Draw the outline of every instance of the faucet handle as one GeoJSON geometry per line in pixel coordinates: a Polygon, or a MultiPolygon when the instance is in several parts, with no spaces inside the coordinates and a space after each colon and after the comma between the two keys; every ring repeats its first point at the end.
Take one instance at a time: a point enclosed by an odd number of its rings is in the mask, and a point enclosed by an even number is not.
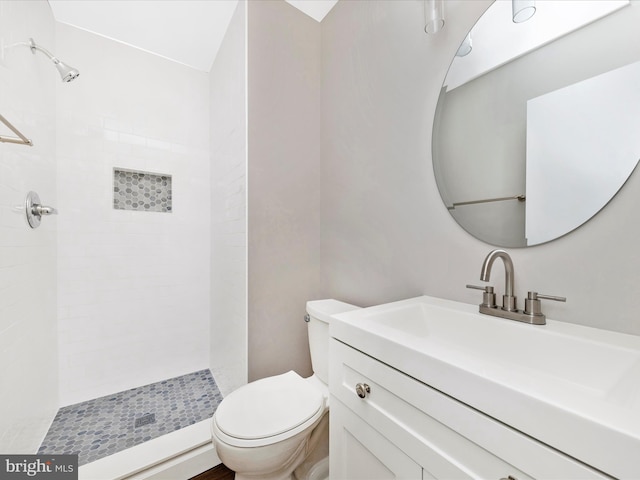
{"type": "Polygon", "coordinates": [[[497,306],[495,301],[496,299],[493,286],[480,286],[467,284],[466,288],[481,290],[483,291],[483,303],[480,305],[491,308],[496,308],[497,306]]]}
{"type": "Polygon", "coordinates": [[[481,290],[487,292],[493,292],[493,286],[481,286],[468,284],[467,283],[466,288],[473,289],[481,290]]]}
{"type": "Polygon", "coordinates": [[[525,306],[524,313],[530,315],[542,315],[541,308],[541,304],[540,299],[551,300],[563,302],[566,302],[566,297],[555,296],[547,295],[540,294],[534,291],[529,291],[528,294],[527,299],[525,299],[525,306]]]}
{"type": "Polygon", "coordinates": [[[534,300],[537,299],[544,299],[557,301],[562,302],[566,302],[566,297],[555,296],[547,295],[540,294],[536,292],[528,292],[528,298],[530,298],[534,300]]]}

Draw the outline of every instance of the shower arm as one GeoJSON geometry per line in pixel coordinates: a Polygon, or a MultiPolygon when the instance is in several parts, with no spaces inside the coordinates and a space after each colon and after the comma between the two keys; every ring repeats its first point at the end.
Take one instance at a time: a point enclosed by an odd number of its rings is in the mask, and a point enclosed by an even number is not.
{"type": "Polygon", "coordinates": [[[50,59],[51,59],[54,64],[60,63],[60,60],[44,48],[36,44],[32,37],[31,39],[30,37],[28,45],[30,48],[33,54],[35,55],[37,49],[38,50],[42,52],[50,59]]]}

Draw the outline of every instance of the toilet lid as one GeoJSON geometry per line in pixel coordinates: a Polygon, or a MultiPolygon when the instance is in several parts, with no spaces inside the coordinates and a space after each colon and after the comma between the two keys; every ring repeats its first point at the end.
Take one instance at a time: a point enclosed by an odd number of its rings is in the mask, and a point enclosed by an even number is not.
{"type": "Polygon", "coordinates": [[[291,371],[281,375],[265,378],[248,384],[233,392],[224,399],[218,407],[215,413],[215,423],[222,432],[231,437],[247,440],[259,439],[275,436],[294,429],[320,413],[324,408],[324,397],[320,391],[307,382],[295,372],[291,371]]]}

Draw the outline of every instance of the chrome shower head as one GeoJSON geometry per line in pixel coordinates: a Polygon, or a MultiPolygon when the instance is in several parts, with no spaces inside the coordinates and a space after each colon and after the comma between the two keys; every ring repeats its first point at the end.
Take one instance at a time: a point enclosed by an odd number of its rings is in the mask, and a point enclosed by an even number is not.
{"type": "Polygon", "coordinates": [[[67,65],[60,61],[57,57],[53,56],[50,52],[35,43],[35,42],[31,37],[29,45],[33,54],[38,50],[44,53],[54,64],[54,65],[60,74],[63,82],[67,83],[72,81],[77,78],[80,74],[78,70],[67,65]]]}
{"type": "Polygon", "coordinates": [[[78,70],[69,66],[58,60],[58,62],[54,61],[55,66],[61,75],[62,81],[67,83],[72,81],[76,79],[80,75],[78,70]]]}

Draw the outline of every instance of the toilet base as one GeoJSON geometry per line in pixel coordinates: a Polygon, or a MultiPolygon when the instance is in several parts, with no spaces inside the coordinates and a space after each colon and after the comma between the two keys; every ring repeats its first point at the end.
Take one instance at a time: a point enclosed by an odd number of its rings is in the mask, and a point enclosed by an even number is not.
{"type": "Polygon", "coordinates": [[[296,478],[296,480],[330,480],[329,472],[330,473],[329,461],[329,457],[326,457],[312,467],[309,471],[307,477],[303,478],[296,478]]]}
{"type": "Polygon", "coordinates": [[[311,439],[314,443],[311,451],[305,459],[295,470],[293,476],[294,480],[323,480],[322,475],[323,466],[322,463],[326,463],[326,474],[325,478],[328,478],[329,436],[329,415],[326,413],[321,422],[326,422],[326,426],[320,424],[314,433],[317,433],[316,437],[311,439]]]}

